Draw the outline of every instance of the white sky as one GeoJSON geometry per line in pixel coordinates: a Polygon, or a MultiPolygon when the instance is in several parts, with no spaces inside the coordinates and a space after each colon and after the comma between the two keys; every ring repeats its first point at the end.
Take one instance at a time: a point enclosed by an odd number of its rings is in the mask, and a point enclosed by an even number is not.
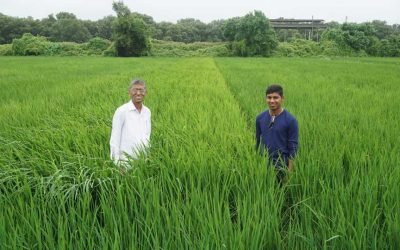
{"type": "MultiPolygon", "coordinates": [[[[326,22],[331,21],[345,22],[347,16],[347,22],[362,22],[376,20],[383,20],[390,24],[400,24],[400,0],[296,0],[178,0],[125,0],[124,2],[131,10],[152,16],[156,22],[165,21],[176,22],[178,19],[190,17],[198,19],[204,22],[209,22],[213,20],[222,19],[238,16],[242,16],[253,10],[262,10],[268,18],[276,18],[280,17],[291,18],[305,18],[324,19],[326,22]]],[[[80,19],[87,19],[96,20],[108,15],[114,15],[112,8],[112,4],[113,0],[0,0],[0,13],[11,16],[18,17],[24,17],[31,16],[36,19],[40,19],[46,17],[50,14],[56,14],[62,11],[74,13],[80,19]]]]}

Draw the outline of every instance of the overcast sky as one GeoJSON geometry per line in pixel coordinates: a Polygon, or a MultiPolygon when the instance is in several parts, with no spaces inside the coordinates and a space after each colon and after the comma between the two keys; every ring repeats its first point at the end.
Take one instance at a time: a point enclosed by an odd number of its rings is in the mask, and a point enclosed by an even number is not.
{"type": "MultiPolygon", "coordinates": [[[[204,22],[209,22],[213,20],[222,19],[238,16],[242,16],[251,11],[256,10],[260,10],[264,12],[268,18],[276,18],[280,17],[291,18],[305,18],[324,19],[326,22],[331,21],[345,22],[347,16],[347,22],[362,22],[376,20],[383,20],[390,24],[400,24],[400,0],[281,0],[125,0],[124,3],[128,5],[131,10],[152,16],[156,22],[165,21],[175,22],[179,19],[190,17],[198,19],[204,22]]],[[[96,20],[108,15],[114,15],[112,8],[112,4],[113,0],[0,0],[0,13],[11,16],[18,17],[23,17],[32,16],[33,18],[40,19],[46,17],[50,14],[56,14],[62,11],[74,13],[80,19],[87,19],[96,20]]]]}

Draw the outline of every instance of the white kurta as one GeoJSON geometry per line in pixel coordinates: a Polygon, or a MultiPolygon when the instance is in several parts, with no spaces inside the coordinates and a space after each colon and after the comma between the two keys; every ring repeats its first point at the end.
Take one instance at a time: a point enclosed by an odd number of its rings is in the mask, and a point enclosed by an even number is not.
{"type": "Polygon", "coordinates": [[[139,112],[131,101],[119,107],[116,111],[113,118],[110,146],[111,159],[116,163],[121,160],[126,160],[126,153],[134,158],[137,158],[139,152],[144,150],[149,146],[151,130],[151,111],[143,105],[140,114],[139,112]]]}

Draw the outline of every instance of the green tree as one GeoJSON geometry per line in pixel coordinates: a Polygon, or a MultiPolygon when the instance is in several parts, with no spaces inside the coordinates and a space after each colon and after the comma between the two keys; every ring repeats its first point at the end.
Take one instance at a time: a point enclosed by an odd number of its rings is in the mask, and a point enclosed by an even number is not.
{"type": "Polygon", "coordinates": [[[136,15],[131,13],[127,6],[122,2],[113,2],[113,10],[117,13],[117,18],[114,24],[113,31],[114,41],[114,45],[116,50],[117,56],[122,56],[126,57],[131,56],[141,56],[149,54],[150,48],[149,35],[146,31],[146,25],[142,18],[141,18],[136,15]]]}
{"type": "Polygon", "coordinates": [[[142,19],[146,25],[146,30],[149,36],[152,37],[156,34],[156,23],[152,17],[148,15],[135,12],[134,12],[131,14],[138,18],[142,19]]]}
{"type": "Polygon", "coordinates": [[[254,11],[240,18],[230,19],[224,27],[224,35],[228,40],[232,42],[230,46],[234,53],[240,56],[270,56],[276,48],[278,44],[276,37],[275,31],[274,31],[265,15],[260,11],[254,11]]]}
{"type": "Polygon", "coordinates": [[[0,13],[0,44],[10,44],[14,38],[19,38],[25,33],[31,33],[34,35],[40,34],[41,29],[39,20],[35,20],[31,17],[25,18],[17,18],[4,15],[0,13]]]}
{"type": "Polygon", "coordinates": [[[236,40],[238,32],[239,32],[239,25],[241,18],[239,17],[235,17],[227,20],[224,24],[222,28],[223,30],[223,36],[225,41],[229,41],[232,42],[236,40]]]}
{"type": "Polygon", "coordinates": [[[387,39],[383,39],[381,42],[379,50],[379,54],[380,56],[399,57],[400,55],[400,34],[393,34],[387,39]]]}
{"type": "Polygon", "coordinates": [[[205,24],[199,20],[192,18],[184,18],[186,19],[181,19],[177,21],[178,30],[180,30],[182,34],[182,38],[181,42],[189,43],[199,41],[205,41],[206,37],[206,24],[205,24]]]}
{"type": "Polygon", "coordinates": [[[52,29],[53,25],[57,22],[57,20],[52,13],[50,16],[49,14],[47,18],[43,18],[40,22],[41,30],[41,35],[46,37],[50,38],[52,34],[52,29]]]}
{"type": "Polygon", "coordinates": [[[298,30],[294,29],[282,29],[277,32],[277,37],[280,42],[290,42],[294,40],[301,39],[305,38],[300,34],[298,30]]]}
{"type": "Polygon", "coordinates": [[[369,24],[373,27],[373,28],[375,31],[375,36],[380,40],[388,38],[390,35],[394,33],[394,31],[390,25],[387,25],[386,21],[374,20],[369,24]]]}
{"type": "Polygon", "coordinates": [[[156,30],[153,37],[154,38],[159,40],[172,41],[172,37],[166,34],[170,32],[169,31],[174,25],[173,23],[169,22],[161,22],[156,24],[156,30]]]}
{"type": "Polygon", "coordinates": [[[53,41],[64,41],[75,42],[80,43],[88,41],[90,37],[90,33],[80,20],[78,20],[74,14],[65,12],[61,12],[56,15],[57,20],[52,26],[50,39],[53,41]]]}
{"type": "Polygon", "coordinates": [[[112,16],[107,16],[97,21],[97,32],[96,36],[99,37],[109,40],[113,39],[112,38],[112,29],[113,23],[116,19],[116,17],[112,16]]]}
{"type": "Polygon", "coordinates": [[[371,23],[355,24],[357,23],[346,23],[337,28],[329,29],[325,31],[322,35],[322,41],[332,41],[336,43],[340,48],[347,51],[351,53],[360,54],[366,53],[370,55],[378,55],[380,52],[381,43],[376,36],[376,31],[374,27],[371,23]]]}
{"type": "Polygon", "coordinates": [[[205,40],[211,42],[220,42],[224,40],[223,32],[223,28],[225,24],[226,21],[224,20],[214,20],[206,25],[205,36],[206,36],[205,40]]]}
{"type": "Polygon", "coordinates": [[[98,28],[97,21],[85,20],[79,20],[80,23],[87,29],[89,33],[89,37],[92,38],[92,37],[96,37],[98,33],[98,28]]]}

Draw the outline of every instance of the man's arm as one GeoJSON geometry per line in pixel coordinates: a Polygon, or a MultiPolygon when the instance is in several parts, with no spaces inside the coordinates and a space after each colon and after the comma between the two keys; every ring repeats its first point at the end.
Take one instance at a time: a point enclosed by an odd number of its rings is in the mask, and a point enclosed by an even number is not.
{"type": "Polygon", "coordinates": [[[260,120],[256,119],[256,150],[259,151],[260,144],[261,130],[260,123],[259,125],[259,121],[260,120]]]}
{"type": "Polygon", "coordinates": [[[298,145],[298,134],[299,136],[298,124],[296,120],[294,119],[291,123],[289,127],[288,140],[289,157],[288,166],[288,171],[292,171],[294,167],[293,163],[293,159],[294,159],[297,153],[298,145]]]}
{"type": "Polygon", "coordinates": [[[123,124],[123,114],[120,109],[119,110],[118,108],[113,117],[112,126],[111,136],[110,141],[110,158],[117,164],[120,158],[120,148],[121,136],[123,124]]]}
{"type": "Polygon", "coordinates": [[[146,128],[147,127],[146,135],[146,139],[148,143],[150,142],[151,130],[151,113],[149,110],[149,116],[146,126],[147,124],[146,128]]]}

